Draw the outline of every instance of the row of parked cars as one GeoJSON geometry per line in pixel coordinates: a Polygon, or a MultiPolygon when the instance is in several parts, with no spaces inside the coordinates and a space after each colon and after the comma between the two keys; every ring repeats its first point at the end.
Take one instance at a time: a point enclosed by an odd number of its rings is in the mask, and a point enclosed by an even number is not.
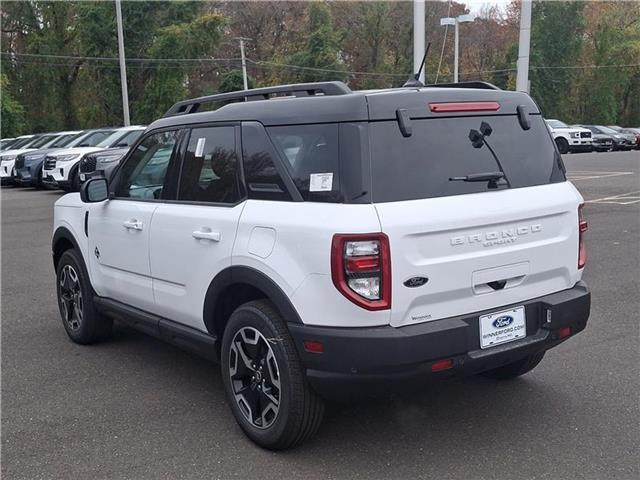
{"type": "Polygon", "coordinates": [[[108,174],[145,130],[146,126],[126,126],[26,135],[15,138],[1,139],[0,144],[0,177],[2,184],[14,184],[27,187],[44,188],[58,188],[67,191],[77,191],[86,179],[97,174],[108,174]]]}
{"type": "Polygon", "coordinates": [[[546,122],[561,153],[623,150],[640,149],[640,128],[625,128],[617,126],[587,125],[569,125],[557,119],[547,119],[546,122]]]}

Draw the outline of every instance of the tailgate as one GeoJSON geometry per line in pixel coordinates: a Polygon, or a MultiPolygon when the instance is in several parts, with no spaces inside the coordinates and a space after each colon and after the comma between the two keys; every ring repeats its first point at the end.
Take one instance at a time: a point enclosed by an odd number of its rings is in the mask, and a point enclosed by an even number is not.
{"type": "Polygon", "coordinates": [[[547,185],[444,197],[375,204],[383,230],[389,236],[392,268],[392,294],[391,325],[399,326],[434,320],[496,308],[570,288],[579,280],[578,260],[578,206],[583,199],[569,181],[547,185]],[[408,280],[416,277],[429,278],[425,284],[415,287],[408,280]]]}

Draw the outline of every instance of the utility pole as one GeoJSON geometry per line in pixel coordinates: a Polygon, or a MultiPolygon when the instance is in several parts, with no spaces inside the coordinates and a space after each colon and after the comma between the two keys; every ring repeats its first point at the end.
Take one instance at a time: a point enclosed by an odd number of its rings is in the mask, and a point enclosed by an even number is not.
{"type": "Polygon", "coordinates": [[[248,90],[248,82],[246,66],[246,60],[244,46],[244,42],[252,39],[242,37],[236,37],[236,40],[239,40],[240,44],[241,58],[243,77],[244,90],[248,90]]]}
{"type": "Polygon", "coordinates": [[[117,28],[119,59],[122,95],[124,126],[130,126],[129,104],[128,99],[127,79],[125,59],[124,44],[122,20],[121,4],[121,0],[115,0],[116,10],[117,28]]]}
{"type": "Polygon", "coordinates": [[[529,82],[528,78],[529,68],[530,41],[531,33],[532,0],[522,0],[521,7],[520,29],[519,38],[519,47],[517,67],[516,90],[529,93],[529,82]]]}
{"type": "Polygon", "coordinates": [[[423,83],[425,82],[425,69],[420,70],[421,64],[425,50],[425,0],[414,0],[413,7],[413,73],[421,72],[418,80],[423,83]]]}

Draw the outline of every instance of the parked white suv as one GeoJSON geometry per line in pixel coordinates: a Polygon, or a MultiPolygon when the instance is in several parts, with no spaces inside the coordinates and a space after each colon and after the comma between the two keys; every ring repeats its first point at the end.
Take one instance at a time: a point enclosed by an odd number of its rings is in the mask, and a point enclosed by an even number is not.
{"type": "Polygon", "coordinates": [[[556,119],[546,119],[547,124],[557,145],[558,149],[562,154],[578,152],[589,152],[593,151],[593,142],[591,130],[577,126],[570,126],[556,119]]]}
{"type": "Polygon", "coordinates": [[[583,236],[587,226],[581,214],[583,198],[566,178],[562,160],[534,102],[527,95],[477,83],[471,88],[405,88],[355,93],[339,81],[265,88],[204,97],[175,104],[165,117],[153,123],[125,157],[111,179],[90,178],[79,192],[56,201],[52,244],[59,308],[70,339],[86,345],[109,336],[114,319],[220,362],[223,384],[233,413],[243,431],[258,444],[275,450],[291,447],[314,435],[322,420],[325,399],[350,392],[358,396],[364,387],[392,388],[456,374],[482,373],[498,379],[513,378],[535,368],[546,351],[586,328],[591,295],[581,279],[586,260],[583,236]],[[202,103],[232,101],[215,111],[196,113],[202,103]]]}
{"type": "Polygon", "coordinates": [[[32,135],[27,135],[19,137],[10,150],[0,153],[0,182],[3,184],[11,184],[14,182],[15,170],[15,162],[18,155],[35,150],[46,147],[55,142],[63,132],[59,133],[52,133],[32,135]]]}
{"type": "Polygon", "coordinates": [[[140,126],[129,126],[115,129],[101,129],[102,137],[97,137],[98,141],[87,145],[83,144],[72,148],[58,150],[46,157],[43,168],[43,183],[69,191],[78,191],[82,181],[80,177],[79,164],[82,158],[88,154],[109,148],[131,146],[146,127],[140,126]]]}

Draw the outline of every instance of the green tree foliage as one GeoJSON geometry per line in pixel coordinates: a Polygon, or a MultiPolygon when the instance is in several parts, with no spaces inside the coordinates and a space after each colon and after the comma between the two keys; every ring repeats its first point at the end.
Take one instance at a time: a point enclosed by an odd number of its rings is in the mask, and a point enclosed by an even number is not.
{"type": "MultiPolygon", "coordinates": [[[[354,89],[400,86],[413,69],[412,2],[364,1],[335,2],[243,1],[123,1],[122,6],[131,119],[133,123],[148,123],[164,113],[176,100],[242,88],[239,45],[235,37],[248,37],[246,48],[250,86],[263,86],[300,81],[344,80],[354,89]]],[[[16,105],[14,134],[122,124],[122,109],[114,1],[4,1],[0,10],[2,25],[0,42],[2,74],[3,115],[11,119],[4,106],[16,105]]],[[[547,116],[573,121],[640,126],[640,3],[629,1],[584,1],[556,2],[538,0],[534,3],[530,67],[531,93],[547,116]]],[[[486,6],[477,12],[477,21],[460,26],[460,80],[487,80],[507,89],[514,89],[520,3],[514,0],[503,10],[486,6]]],[[[452,82],[453,60],[453,30],[439,26],[440,17],[460,15],[469,11],[463,0],[429,2],[425,17],[427,40],[433,43],[425,67],[428,82],[452,82]]]]}
{"type": "MultiPolygon", "coordinates": [[[[178,58],[199,58],[214,50],[221,37],[224,20],[219,14],[208,14],[194,18],[192,21],[172,25],[159,30],[156,38],[149,51],[150,57],[159,59],[178,58]]],[[[183,62],[175,64],[162,64],[155,69],[154,75],[150,76],[145,84],[144,92],[137,110],[141,118],[148,122],[161,115],[178,99],[183,99],[186,94],[189,75],[194,70],[194,66],[183,62]]]]}
{"type": "MultiPolygon", "coordinates": [[[[236,91],[244,89],[243,74],[241,70],[233,70],[228,73],[224,75],[219,87],[219,92],[223,93],[236,91]]],[[[254,88],[254,82],[252,78],[248,75],[247,82],[249,88],[254,88]]]]}
{"type": "Polygon", "coordinates": [[[4,74],[0,74],[0,115],[1,137],[5,138],[17,136],[23,130],[24,114],[24,108],[12,96],[9,90],[9,83],[7,78],[4,74]]]}
{"type": "Polygon", "coordinates": [[[580,1],[564,2],[537,1],[533,4],[530,63],[538,68],[530,71],[531,93],[538,102],[545,116],[552,118],[564,117],[568,121],[567,112],[571,109],[569,104],[571,87],[575,79],[576,71],[572,69],[548,69],[542,67],[553,66],[570,66],[574,64],[581,51],[584,25],[583,12],[585,2],[580,1]]]}
{"type": "Polygon", "coordinates": [[[293,81],[306,82],[312,82],[320,79],[329,80],[344,80],[346,76],[343,72],[345,68],[340,49],[340,39],[338,34],[334,31],[329,7],[325,3],[313,2],[309,8],[308,28],[310,32],[305,46],[302,51],[288,57],[287,64],[303,67],[291,75],[293,81]],[[325,72],[311,69],[323,69],[325,72]]]}

